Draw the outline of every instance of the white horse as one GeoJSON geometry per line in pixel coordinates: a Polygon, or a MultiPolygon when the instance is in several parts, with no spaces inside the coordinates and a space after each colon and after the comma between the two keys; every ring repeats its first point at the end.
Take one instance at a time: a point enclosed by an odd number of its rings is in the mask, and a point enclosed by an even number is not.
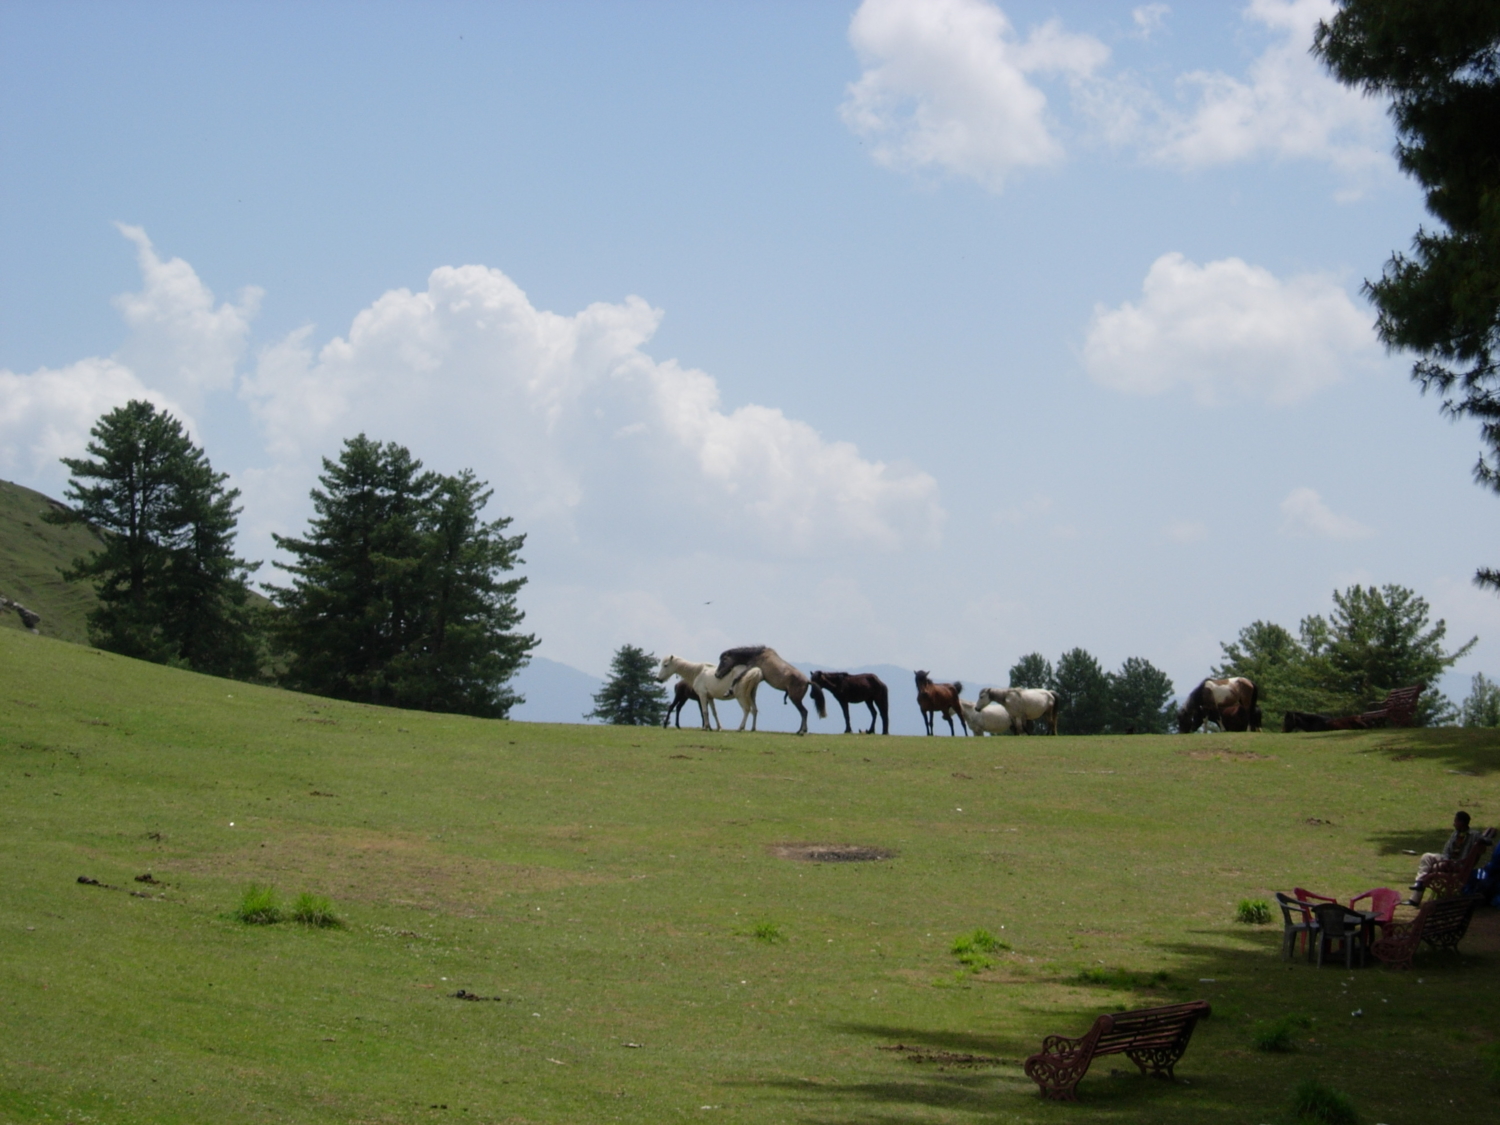
{"type": "Polygon", "coordinates": [[[981,708],[966,700],[959,700],[964,720],[977,737],[987,733],[997,736],[1011,729],[1013,725],[1009,712],[999,702],[991,702],[981,708]]]}
{"type": "Polygon", "coordinates": [[[715,664],[691,662],[669,654],[662,659],[656,679],[663,683],[675,674],[692,687],[702,704],[703,729],[711,731],[710,719],[722,729],[713,700],[735,698],[742,708],[742,718],[738,730],[743,731],[747,720],[751,720],[751,730],[756,731],[758,721],[757,690],[764,677],[758,668],[736,665],[723,677],[715,676],[715,664]]]}
{"type": "Polygon", "coordinates": [[[1056,692],[1046,689],[1007,688],[986,688],[980,692],[977,705],[981,710],[991,703],[1000,703],[1010,715],[1013,728],[1017,734],[1023,733],[1025,720],[1046,719],[1052,734],[1058,733],[1056,692]]]}

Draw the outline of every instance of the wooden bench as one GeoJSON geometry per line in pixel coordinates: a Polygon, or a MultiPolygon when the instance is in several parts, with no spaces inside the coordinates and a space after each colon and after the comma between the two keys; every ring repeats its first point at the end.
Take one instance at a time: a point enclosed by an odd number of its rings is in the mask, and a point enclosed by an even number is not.
{"type": "Polygon", "coordinates": [[[1382,936],[1371,945],[1370,950],[1377,959],[1393,968],[1409,969],[1420,944],[1425,942],[1433,949],[1454,950],[1465,935],[1475,907],[1481,900],[1479,896],[1470,895],[1427,902],[1420,908],[1416,917],[1408,921],[1382,924],[1382,936]]]}
{"type": "Polygon", "coordinates": [[[1200,1000],[1187,1003],[1100,1016],[1087,1034],[1077,1040],[1053,1034],[1044,1039],[1041,1051],[1025,1060],[1024,1073],[1038,1083],[1043,1097],[1076,1102],[1076,1087],[1096,1056],[1124,1053],[1143,1073],[1171,1080],[1176,1062],[1184,1055],[1196,1022],[1211,1015],[1210,1003],[1200,1000]]]}
{"type": "Polygon", "coordinates": [[[1361,714],[1356,717],[1368,723],[1377,720],[1385,720],[1392,726],[1402,727],[1411,726],[1414,719],[1419,697],[1426,687],[1425,683],[1419,683],[1415,686],[1391,690],[1378,708],[1361,714]]]}

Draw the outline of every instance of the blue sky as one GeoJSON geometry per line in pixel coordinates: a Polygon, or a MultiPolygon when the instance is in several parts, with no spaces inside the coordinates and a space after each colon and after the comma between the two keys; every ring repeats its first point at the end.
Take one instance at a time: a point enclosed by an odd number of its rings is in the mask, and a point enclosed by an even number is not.
{"type": "Polygon", "coordinates": [[[1420,196],[1395,168],[1383,108],[1333,85],[1305,55],[1322,4],[1055,4],[877,0],[836,4],[0,4],[0,471],[56,495],[97,414],[142,393],[179,412],[243,492],[242,548],[271,559],[270,533],[301,531],[319,459],[357,431],[404,443],[435,469],[475,468],[528,537],[525,604],[546,656],[598,674],[622,641],[707,660],[728,644],[761,643],[850,665],[885,662],[1002,680],[1019,654],[1085,646],[1109,666],[1142,655],[1190,687],[1242,625],[1328,611],[1332,589],[1357,581],[1406,583],[1428,598],[1456,641],[1482,636],[1447,690],[1496,665],[1500,604],[1468,583],[1475,566],[1494,565],[1494,498],[1470,484],[1474,428],[1447,422],[1375,342],[1359,287],[1424,221],[1420,196]]]}

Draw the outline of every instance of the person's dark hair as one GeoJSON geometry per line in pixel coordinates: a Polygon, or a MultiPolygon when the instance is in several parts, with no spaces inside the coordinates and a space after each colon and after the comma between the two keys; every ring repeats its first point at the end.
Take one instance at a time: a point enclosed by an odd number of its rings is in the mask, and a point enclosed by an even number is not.
{"type": "Polygon", "coordinates": [[[1470,823],[1471,817],[1467,811],[1460,810],[1455,815],[1455,820],[1460,822],[1466,825],[1470,823]]]}

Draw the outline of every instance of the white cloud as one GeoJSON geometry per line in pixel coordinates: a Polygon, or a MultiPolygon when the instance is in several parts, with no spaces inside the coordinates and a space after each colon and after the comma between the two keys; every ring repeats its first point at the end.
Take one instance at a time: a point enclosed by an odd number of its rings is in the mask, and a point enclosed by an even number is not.
{"type": "Polygon", "coordinates": [[[1308,487],[1295,488],[1282,502],[1280,507],[1283,517],[1280,532],[1287,536],[1343,540],[1366,538],[1372,535],[1373,531],[1353,518],[1336,514],[1325,503],[1316,491],[1308,487]]]}
{"type": "Polygon", "coordinates": [[[1076,80],[1088,79],[1108,58],[1108,49],[1094,37],[1065,32],[1055,20],[1040,26],[1021,42],[1002,10],[985,0],[865,0],[852,19],[848,36],[866,66],[860,78],[850,85],[840,113],[850,129],[873,142],[875,159],[892,168],[914,171],[931,167],[974,179],[996,192],[1015,169],[1053,164],[1063,157],[1063,147],[1049,124],[1046,97],[1029,76],[1048,73],[1076,80]]]}
{"type": "Polygon", "coordinates": [[[24,475],[38,481],[60,482],[67,474],[57,461],[62,456],[83,456],[90,429],[102,414],[133,399],[146,399],[184,419],[184,414],[168,398],[145,387],[132,371],[114,360],[90,357],[60,369],[42,368],[26,375],[0,369],[0,469],[13,476],[24,475]]]}
{"type": "Polygon", "coordinates": [[[1388,164],[1388,130],[1381,104],[1336,81],[1309,52],[1315,25],[1335,13],[1332,0],[1252,0],[1242,15],[1278,36],[1250,65],[1244,80],[1220,72],[1194,71],[1178,79],[1179,90],[1196,103],[1187,114],[1167,114],[1163,138],[1154,145],[1155,157],[1189,169],[1266,157],[1326,160],[1350,172],[1388,164]]]}
{"type": "Polygon", "coordinates": [[[1164,26],[1165,20],[1170,13],[1170,7],[1164,3],[1149,3],[1132,9],[1132,19],[1136,27],[1136,34],[1142,39],[1149,39],[1152,34],[1164,26]]]}
{"type": "Polygon", "coordinates": [[[1126,302],[1114,309],[1097,305],[1082,348],[1085,367],[1095,381],[1113,389],[1136,394],[1158,394],[1184,385],[1200,403],[1210,404],[1233,398],[1260,398],[1279,404],[1293,403],[1343,378],[1378,351],[1368,315],[1357,308],[1342,287],[1322,275],[1298,275],[1284,280],[1234,257],[1199,266],[1175,251],[1157,258],[1148,271],[1139,303],[1126,302]]]}
{"type": "Polygon", "coordinates": [[[741,550],[770,555],[814,553],[854,546],[882,549],[936,542],[944,516],[932,476],[863,458],[851,443],[826,440],[811,427],[770,406],[746,405],[726,411],[713,378],[672,361],[658,362],[643,351],[662,315],[637,296],[618,304],[597,303],[570,317],[534,308],[516,283],[496,269],[466,266],[435,269],[425,292],[391,290],[357,315],[346,338],[337,338],[314,353],[306,329],[267,349],[241,388],[277,461],[308,463],[336,452],[338,441],[362,430],[377,438],[399,440],[420,456],[470,465],[497,488],[503,510],[577,526],[584,512],[630,534],[700,541],[709,529],[741,550]]]}
{"type": "Polygon", "coordinates": [[[251,286],[242,291],[239,304],[215,304],[214,296],[190,265],[178,257],[162,262],[142,227],[116,224],[121,233],[135,245],[143,282],[142,291],[119,295],[114,301],[132,333],[115,357],[154,387],[196,407],[203,392],[225,390],[232,386],[236,365],[244,351],[251,321],[258,310],[263,291],[251,286]]]}

